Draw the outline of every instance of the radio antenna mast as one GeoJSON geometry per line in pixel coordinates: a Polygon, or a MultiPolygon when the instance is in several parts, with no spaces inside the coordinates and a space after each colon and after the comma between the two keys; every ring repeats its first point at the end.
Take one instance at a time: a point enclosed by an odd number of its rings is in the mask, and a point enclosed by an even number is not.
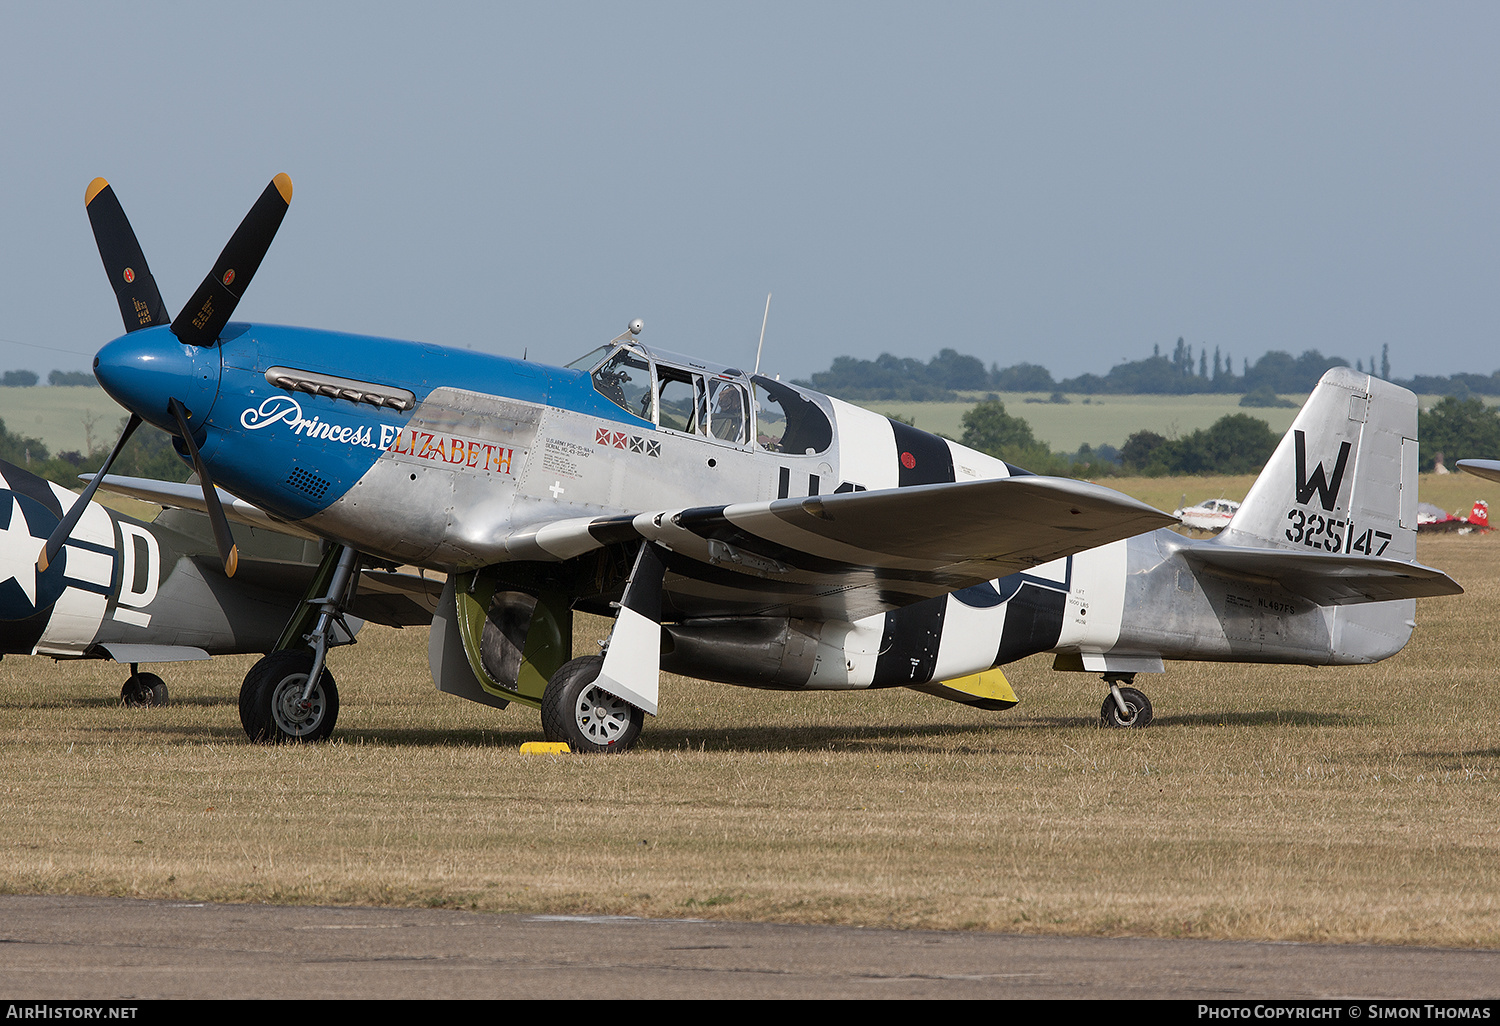
{"type": "Polygon", "coordinates": [[[757,355],[754,373],[758,375],[761,359],[761,354],[763,347],[766,325],[768,318],[771,293],[768,293],[762,327],[759,341],[757,349],[757,355]]]}

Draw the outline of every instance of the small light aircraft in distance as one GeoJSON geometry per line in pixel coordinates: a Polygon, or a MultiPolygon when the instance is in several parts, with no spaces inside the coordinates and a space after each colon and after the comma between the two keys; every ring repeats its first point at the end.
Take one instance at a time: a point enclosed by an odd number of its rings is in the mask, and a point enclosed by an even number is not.
{"type": "Polygon", "coordinates": [[[1220,498],[1205,500],[1194,506],[1183,506],[1172,512],[1179,519],[1183,526],[1202,531],[1217,532],[1227,527],[1240,504],[1232,500],[1220,498]]]}
{"type": "MultiPolygon", "coordinates": [[[[1101,674],[1110,690],[1100,714],[1108,726],[1145,726],[1151,703],[1129,683],[1169,658],[1319,664],[1370,663],[1399,651],[1413,628],[1414,598],[1462,591],[1444,573],[1415,563],[1416,404],[1411,392],[1344,368],[1326,374],[1225,532],[1201,543],[1163,529],[1176,519],[1110,488],[1036,475],[939,437],[775,378],[646,346],[640,324],[561,368],[416,342],[229,320],[289,207],[291,180],[279,174],[265,190],[188,303],[171,318],[118,201],[102,178],[90,185],[85,203],[128,332],[100,349],[93,366],[101,385],[133,415],[167,430],[196,471],[226,577],[240,560],[215,482],[267,520],[330,541],[319,586],[302,601],[324,611],[297,645],[272,653],[253,668],[241,692],[241,717],[252,738],[326,738],[337,706],[325,665],[330,631],[357,569],[371,560],[443,570],[448,576],[429,635],[429,664],[438,689],[499,707],[514,701],[540,710],[545,735],[583,752],[629,749],[657,704],[661,669],[732,684],[793,690],[905,687],[992,709],[1012,701],[998,666],[1037,652],[1056,652],[1055,667],[1101,674]],[[614,616],[604,653],[574,656],[570,620],[575,609],[614,616]]],[[[42,565],[68,541],[66,518],[47,540],[42,565]]]]}
{"type": "Polygon", "coordinates": [[[1482,499],[1478,499],[1472,505],[1467,515],[1451,514],[1441,508],[1429,503],[1423,502],[1419,504],[1418,515],[1418,531],[1425,533],[1454,533],[1465,534],[1475,532],[1488,532],[1490,528],[1488,521],[1488,503],[1482,499]]]}
{"type": "MultiPolygon", "coordinates": [[[[323,559],[324,541],[272,521],[229,495],[222,496],[224,507],[238,524],[243,557],[232,581],[223,574],[208,518],[187,509],[166,509],[150,523],[87,501],[68,538],[43,573],[36,570],[37,551],[79,496],[9,463],[0,460],[0,654],[41,654],[58,659],[109,658],[132,667],[120,696],[127,705],[163,705],[169,700],[167,684],[157,673],[140,671],[140,664],[204,660],[220,654],[265,653],[303,644],[301,637],[319,610],[298,604],[323,559]]],[[[366,619],[395,626],[426,624],[435,611],[441,580],[372,569],[364,572],[358,594],[347,603],[352,615],[336,622],[334,643],[347,643],[366,619]]],[[[149,490],[164,502],[175,488],[191,496],[200,489],[152,481],[149,490]]]]}

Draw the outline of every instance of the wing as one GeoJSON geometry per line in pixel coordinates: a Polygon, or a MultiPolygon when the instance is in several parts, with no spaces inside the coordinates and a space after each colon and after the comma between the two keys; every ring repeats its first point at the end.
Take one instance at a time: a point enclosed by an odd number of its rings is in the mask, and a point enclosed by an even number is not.
{"type": "Polygon", "coordinates": [[[1462,594],[1463,588],[1441,571],[1423,565],[1384,557],[1291,551],[1263,548],[1205,545],[1184,550],[1183,554],[1189,561],[1237,578],[1278,583],[1287,590],[1322,605],[1337,605],[1462,594]]]}
{"type": "Polygon", "coordinates": [[[1500,461],[1484,459],[1465,459],[1457,461],[1457,466],[1463,470],[1480,477],[1493,481],[1500,481],[1500,461]]]}
{"type": "MultiPolygon", "coordinates": [[[[206,504],[201,486],[197,484],[177,484],[150,479],[107,474],[100,482],[100,487],[108,491],[154,503],[161,506],[185,509],[206,513],[206,504]]],[[[320,536],[292,524],[277,519],[258,507],[217,488],[215,488],[227,520],[250,527],[267,529],[296,537],[320,541],[320,536]]],[[[92,481],[94,474],[79,475],[81,480],[92,481]]]]}
{"type": "Polygon", "coordinates": [[[950,483],[553,522],[515,533],[506,544],[515,559],[566,559],[608,544],[644,538],[667,549],[667,598],[678,616],[758,615],[853,620],[998,578],[1084,550],[1177,522],[1173,517],[1118,492],[1081,481],[1028,475],[996,480],[950,483]]]}
{"type": "MultiPolygon", "coordinates": [[[[610,545],[650,540],[666,549],[666,599],[674,617],[742,615],[854,620],[1005,576],[1081,551],[1178,522],[1175,518],[1114,490],[1076,480],[1029,475],[1015,477],[543,522],[516,529],[503,540],[503,552],[515,561],[564,561],[610,545]]],[[[200,488],[110,476],[100,486],[148,500],[193,509],[202,508],[200,488]]],[[[257,507],[222,493],[223,507],[230,520],[300,536],[302,530],[276,521],[257,507]]]]}

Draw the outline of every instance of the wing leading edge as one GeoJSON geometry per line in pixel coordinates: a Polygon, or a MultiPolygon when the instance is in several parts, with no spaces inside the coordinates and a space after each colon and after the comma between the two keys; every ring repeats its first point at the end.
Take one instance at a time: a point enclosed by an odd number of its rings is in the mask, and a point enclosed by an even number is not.
{"type": "Polygon", "coordinates": [[[608,544],[645,539],[667,548],[667,589],[674,611],[683,616],[748,615],[853,620],[967,587],[1176,522],[1175,518],[1111,489],[1075,480],[1029,476],[1002,479],[927,485],[552,522],[515,532],[506,543],[511,558],[567,559],[608,544]]]}

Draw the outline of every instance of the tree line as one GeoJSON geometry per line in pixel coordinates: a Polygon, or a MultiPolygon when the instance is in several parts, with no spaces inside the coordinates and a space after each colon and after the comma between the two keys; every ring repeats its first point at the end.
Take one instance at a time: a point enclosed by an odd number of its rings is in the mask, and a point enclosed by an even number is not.
{"type": "MultiPolygon", "coordinates": [[[[963,416],[960,443],[1034,472],[1091,479],[1126,474],[1153,476],[1258,473],[1280,440],[1265,421],[1245,414],[1228,414],[1210,426],[1173,439],[1145,429],[1131,434],[1121,446],[1085,444],[1073,453],[1057,452],[1035,437],[1027,421],[1008,412],[998,397],[981,401],[963,416]]],[[[1431,472],[1440,453],[1448,467],[1465,458],[1500,458],[1500,412],[1467,393],[1447,396],[1418,414],[1419,471],[1431,472]]],[[[0,419],[0,458],[68,487],[77,487],[79,474],[101,466],[110,446],[104,443],[89,453],[73,450],[54,453],[39,439],[11,433],[0,419]]],[[[182,482],[191,471],[177,455],[169,434],[143,424],[117,461],[113,473],[182,482]]],[[[1267,353],[1250,371],[1261,367],[1267,375],[1290,374],[1295,386],[1257,384],[1268,392],[1310,392],[1328,366],[1348,366],[1344,361],[1329,363],[1313,350],[1294,360],[1283,353],[1267,353]]],[[[883,355],[876,361],[836,360],[833,367],[902,365],[910,375],[916,367],[933,369],[938,380],[957,384],[965,379],[949,376],[967,370],[970,383],[984,370],[977,359],[946,350],[928,364],[883,355]]],[[[1042,387],[1003,386],[1005,391],[1047,391],[1041,376],[998,378],[989,375],[987,382],[1027,380],[1042,387]]],[[[913,399],[914,395],[859,395],[822,386],[815,374],[811,386],[850,398],[913,399]]],[[[1184,350],[1168,358],[1155,356],[1138,364],[1161,360],[1181,371],[1190,354],[1184,350]]],[[[50,384],[79,384],[69,376],[91,379],[87,374],[53,371],[50,384]]],[[[951,398],[961,389],[936,386],[951,398]]],[[[1420,377],[1415,382],[1425,385],[1444,379],[1420,377]]],[[[11,385],[11,375],[31,372],[6,372],[4,384],[11,385]]],[[[961,384],[962,391],[974,391],[973,384],[961,384]]],[[[879,380],[868,373],[861,381],[879,380]]],[[[1412,382],[1397,382],[1416,391],[1412,382]]],[[[1473,388],[1478,394],[1498,394],[1473,388]]],[[[931,386],[930,379],[915,384],[931,386]]]]}
{"type": "Polygon", "coordinates": [[[1000,399],[981,401],[963,416],[960,443],[1036,473],[1092,479],[1128,474],[1150,476],[1258,473],[1280,441],[1265,421],[1245,414],[1227,414],[1210,427],[1173,439],[1145,430],[1131,434],[1122,447],[1082,445],[1075,453],[1053,452],[1047,444],[1035,438],[1027,421],[1008,413],[1000,399]]]}
{"type": "MultiPolygon", "coordinates": [[[[97,382],[91,373],[83,372],[67,372],[54,369],[48,376],[48,384],[52,386],[90,386],[97,387],[97,382]]],[[[39,383],[39,376],[34,372],[27,370],[9,370],[0,375],[0,387],[33,387],[39,383]]]]}
{"type": "MultiPolygon", "coordinates": [[[[1119,363],[1104,374],[1087,373],[1058,381],[1043,365],[1025,362],[1002,368],[947,348],[926,362],[885,353],[872,360],[838,356],[829,368],[797,383],[851,400],[956,401],[960,392],[1032,392],[1095,395],[1120,394],[1253,394],[1270,397],[1278,393],[1308,393],[1328,368],[1352,366],[1347,359],[1310,349],[1297,356],[1278,350],[1267,351],[1253,363],[1244,358],[1237,374],[1232,354],[1204,345],[1196,349],[1180,337],[1171,355],[1162,354],[1159,344],[1147,358],[1119,363]]],[[[1409,381],[1395,381],[1422,394],[1500,395],[1500,370],[1491,375],[1461,374],[1446,378],[1422,375],[1409,381]]],[[[1357,358],[1352,367],[1391,381],[1388,347],[1383,347],[1379,357],[1357,358]]]]}
{"type": "MultiPolygon", "coordinates": [[[[94,472],[103,465],[115,438],[123,431],[129,417],[121,417],[118,429],[108,442],[87,453],[75,449],[53,453],[41,439],[10,432],[0,418],[0,459],[24,468],[40,477],[73,489],[80,488],[79,474],[94,472]]],[[[170,435],[149,424],[141,424],[111,468],[111,474],[143,477],[180,483],[188,479],[192,469],[177,455],[170,435]]]]}
{"type": "MultiPolygon", "coordinates": [[[[963,416],[961,443],[1036,473],[1092,479],[1126,474],[1148,476],[1259,473],[1281,440],[1263,420],[1241,413],[1226,415],[1210,426],[1173,439],[1145,429],[1131,434],[1121,447],[1084,445],[1075,453],[1057,453],[1034,436],[1026,420],[1009,414],[999,399],[983,400],[963,416]]],[[[1432,472],[1440,455],[1450,470],[1460,458],[1500,459],[1500,411],[1475,397],[1463,399],[1449,396],[1418,412],[1419,472],[1432,472]]]]}

